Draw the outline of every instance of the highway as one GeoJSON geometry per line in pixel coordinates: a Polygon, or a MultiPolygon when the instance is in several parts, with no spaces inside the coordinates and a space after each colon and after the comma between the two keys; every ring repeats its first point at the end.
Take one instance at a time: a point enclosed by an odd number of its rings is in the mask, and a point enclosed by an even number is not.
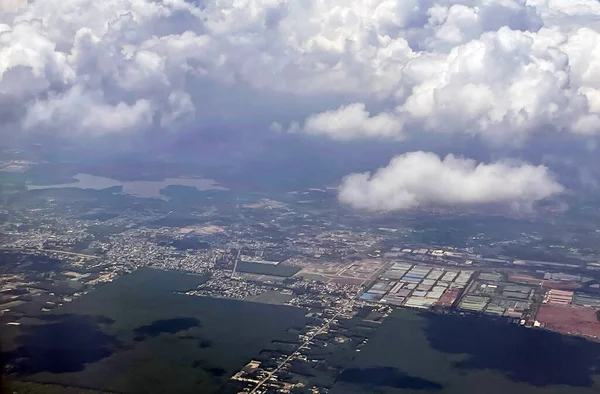
{"type": "Polygon", "coordinates": [[[235,259],[234,266],[232,272],[231,278],[233,279],[235,276],[236,271],[238,262],[240,255],[241,249],[238,249],[238,252],[235,259]]]}

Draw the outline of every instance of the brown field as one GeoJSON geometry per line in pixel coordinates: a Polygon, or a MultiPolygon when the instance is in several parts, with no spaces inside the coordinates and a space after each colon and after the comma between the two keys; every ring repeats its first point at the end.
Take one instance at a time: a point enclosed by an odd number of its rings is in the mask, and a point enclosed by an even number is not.
{"type": "Polygon", "coordinates": [[[512,282],[522,283],[529,284],[533,284],[538,286],[542,283],[542,279],[536,278],[528,275],[520,274],[509,274],[509,281],[512,282]]]}
{"type": "Polygon", "coordinates": [[[460,290],[458,289],[449,289],[442,295],[436,303],[436,305],[445,307],[449,307],[453,304],[460,292],[460,290]]]}
{"type": "Polygon", "coordinates": [[[362,260],[362,261],[353,263],[349,265],[344,269],[336,274],[338,276],[343,277],[347,277],[363,279],[369,279],[381,269],[387,265],[387,263],[383,261],[379,260],[362,260]]]}
{"type": "Polygon", "coordinates": [[[357,278],[336,277],[335,277],[329,277],[329,281],[335,283],[341,284],[354,285],[358,286],[362,284],[364,281],[363,279],[357,278]]]}
{"type": "Polygon", "coordinates": [[[293,265],[299,265],[303,267],[301,271],[296,274],[296,276],[315,277],[325,278],[329,281],[336,283],[355,285],[359,285],[375,277],[388,263],[381,260],[370,259],[351,263],[327,262],[302,262],[298,264],[294,260],[290,259],[293,265]]]}
{"type": "Polygon", "coordinates": [[[537,314],[536,319],[545,327],[552,330],[567,334],[584,336],[597,339],[600,338],[600,323],[597,319],[596,312],[593,308],[572,306],[550,305],[546,304],[541,306],[537,314]]]}
{"type": "Polygon", "coordinates": [[[551,288],[549,289],[566,290],[573,290],[581,287],[581,284],[577,282],[556,281],[548,280],[543,280],[542,283],[542,287],[551,288]]]}

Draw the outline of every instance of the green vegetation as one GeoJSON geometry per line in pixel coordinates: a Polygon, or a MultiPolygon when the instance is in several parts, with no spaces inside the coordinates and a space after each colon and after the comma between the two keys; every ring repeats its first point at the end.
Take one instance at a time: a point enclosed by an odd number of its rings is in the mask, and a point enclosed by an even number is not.
{"type": "Polygon", "coordinates": [[[295,266],[284,265],[278,264],[279,265],[264,264],[253,262],[238,262],[237,267],[237,271],[247,273],[267,275],[276,276],[286,277],[290,277],[297,273],[302,268],[295,266]]]}

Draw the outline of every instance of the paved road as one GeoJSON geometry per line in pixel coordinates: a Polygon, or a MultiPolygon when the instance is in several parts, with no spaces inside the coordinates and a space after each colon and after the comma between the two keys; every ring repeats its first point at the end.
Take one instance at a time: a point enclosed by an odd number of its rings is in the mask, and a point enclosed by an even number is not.
{"type": "Polygon", "coordinates": [[[262,386],[290,361],[296,357],[301,354],[301,349],[306,346],[311,342],[313,338],[324,331],[344,310],[348,306],[353,303],[355,299],[351,299],[346,302],[332,318],[328,320],[316,331],[298,347],[296,351],[295,351],[283,361],[272,371],[255,386],[253,390],[250,391],[250,394],[256,393],[258,389],[262,386]]]}

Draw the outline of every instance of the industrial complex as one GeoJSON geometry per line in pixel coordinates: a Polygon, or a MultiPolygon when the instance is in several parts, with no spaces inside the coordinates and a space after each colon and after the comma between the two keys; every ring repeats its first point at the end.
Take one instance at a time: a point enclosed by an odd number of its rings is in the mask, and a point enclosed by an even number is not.
{"type": "Polygon", "coordinates": [[[396,262],[381,275],[378,281],[374,284],[361,296],[361,300],[378,301],[392,305],[426,309],[438,304],[452,304],[461,291],[467,284],[473,274],[473,270],[450,270],[440,267],[435,267],[404,262],[396,262]]]}
{"type": "MultiPolygon", "coordinates": [[[[454,260],[442,261],[438,258],[449,254],[444,251],[422,249],[402,249],[401,253],[410,253],[414,256],[437,256],[435,260],[431,259],[426,263],[400,259],[402,254],[392,253],[395,258],[365,290],[359,300],[393,306],[466,314],[477,314],[500,318],[529,327],[544,328],[570,335],[578,335],[597,340],[600,336],[600,324],[597,311],[600,306],[600,297],[594,290],[599,286],[593,278],[566,273],[537,270],[523,270],[523,262],[507,268],[474,268],[472,259],[459,264],[454,260]]],[[[386,257],[393,257],[391,252],[386,257]]]]}

